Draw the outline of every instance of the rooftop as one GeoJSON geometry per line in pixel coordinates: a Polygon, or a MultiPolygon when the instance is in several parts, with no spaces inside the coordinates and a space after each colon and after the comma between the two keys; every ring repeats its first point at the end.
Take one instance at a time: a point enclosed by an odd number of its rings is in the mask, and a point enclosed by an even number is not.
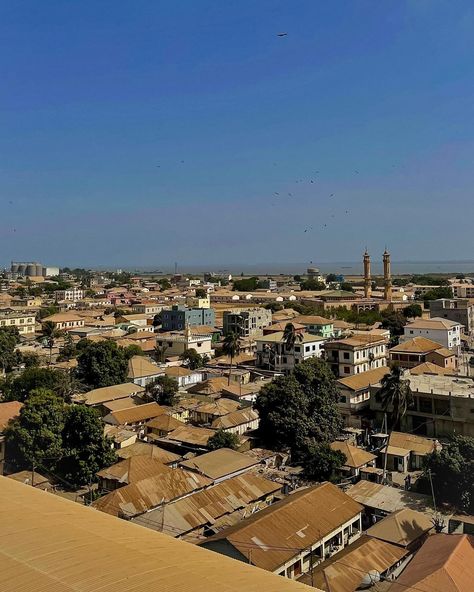
{"type": "Polygon", "coordinates": [[[4,582],[8,582],[8,592],[24,592],[31,589],[40,592],[72,592],[99,590],[118,592],[137,592],[137,584],[141,590],[162,590],[168,592],[299,592],[310,591],[306,586],[274,575],[159,533],[154,532],[127,521],[119,520],[81,505],[0,476],[0,560],[4,582]]]}
{"type": "Polygon", "coordinates": [[[209,478],[215,480],[239,471],[243,471],[251,468],[257,465],[258,461],[249,457],[246,455],[228,448],[221,448],[180,463],[181,467],[192,470],[204,475],[209,478]]]}
{"type": "Polygon", "coordinates": [[[455,327],[462,326],[461,323],[449,320],[444,318],[438,317],[434,317],[429,319],[418,319],[407,324],[405,329],[424,329],[428,330],[431,329],[435,330],[446,329],[450,330],[455,327]]]}
{"type": "Polygon", "coordinates": [[[406,508],[397,511],[387,516],[367,530],[367,535],[374,537],[380,540],[404,547],[408,546],[433,529],[433,522],[429,515],[406,508]]]}
{"type": "Polygon", "coordinates": [[[352,468],[358,468],[362,467],[376,459],[376,456],[345,441],[336,441],[330,444],[331,450],[340,451],[346,456],[346,461],[343,465],[352,468]]]}
{"type": "Polygon", "coordinates": [[[103,421],[112,425],[121,425],[132,424],[149,420],[159,415],[164,414],[164,410],[161,406],[154,402],[132,407],[111,412],[103,418],[103,421]]]}
{"type": "Polygon", "coordinates": [[[127,378],[133,379],[151,376],[156,376],[164,373],[163,370],[156,365],[151,362],[146,356],[137,355],[129,359],[128,365],[128,369],[127,378]]]}
{"type": "Polygon", "coordinates": [[[418,336],[402,342],[397,345],[390,350],[391,352],[408,353],[427,353],[438,350],[443,347],[441,344],[425,337],[418,336]]]}
{"type": "MultiPolygon", "coordinates": [[[[271,342],[280,343],[284,343],[284,332],[282,331],[269,334],[262,337],[257,337],[255,340],[258,342],[262,342],[266,343],[271,342]]],[[[300,343],[311,343],[325,341],[327,340],[323,337],[307,333],[302,333],[302,341],[296,341],[296,346],[300,343]]]]}
{"type": "Polygon", "coordinates": [[[432,507],[431,496],[416,493],[398,488],[375,483],[365,480],[361,480],[355,485],[351,487],[347,490],[347,494],[362,505],[390,513],[401,509],[408,508],[422,512],[433,512],[432,507]]]}
{"type": "Polygon", "coordinates": [[[445,375],[453,374],[454,372],[452,368],[444,368],[438,365],[431,362],[425,362],[420,364],[415,367],[410,369],[410,375],[430,374],[445,375]]]}
{"type": "Polygon", "coordinates": [[[436,447],[436,443],[434,440],[417,435],[407,433],[392,431],[389,440],[389,446],[393,446],[402,449],[414,452],[418,454],[425,455],[434,451],[436,447]]]}
{"type": "Polygon", "coordinates": [[[283,500],[264,509],[250,517],[210,538],[203,544],[207,546],[210,542],[225,540],[253,564],[266,570],[273,571],[277,569],[295,555],[295,549],[306,548],[325,537],[346,522],[358,516],[362,507],[334,485],[328,482],[293,493],[283,500]],[[315,508],[324,508],[324,512],[315,512],[315,508]],[[253,545],[249,558],[249,545],[253,545]]]}
{"type": "Polygon", "coordinates": [[[155,459],[150,456],[132,456],[132,457],[122,460],[98,472],[97,476],[103,479],[117,481],[118,483],[129,484],[160,474],[168,468],[160,461],[155,459]]]}
{"type": "Polygon", "coordinates": [[[145,455],[160,461],[165,464],[170,464],[179,461],[182,457],[179,455],[164,449],[158,446],[140,441],[138,441],[128,446],[116,451],[117,456],[123,459],[130,458],[134,456],[145,456],[145,455]]]}
{"type": "Polygon", "coordinates": [[[380,382],[384,376],[390,372],[390,367],[380,367],[343,378],[337,381],[339,384],[353,391],[357,391],[367,389],[372,384],[376,384],[380,382]]]}
{"type": "Polygon", "coordinates": [[[217,433],[213,430],[197,427],[190,425],[185,425],[176,429],[172,432],[168,434],[167,439],[176,441],[183,444],[187,444],[195,446],[205,447],[210,437],[217,433]]]}
{"type": "Polygon", "coordinates": [[[234,411],[223,416],[217,418],[212,422],[211,427],[214,429],[227,429],[258,420],[259,416],[257,411],[251,408],[246,408],[234,411]]]}
{"type": "Polygon", "coordinates": [[[474,579],[474,537],[465,535],[443,534],[437,534],[429,537],[398,579],[389,588],[390,592],[398,592],[402,590],[406,592],[472,592],[474,579]]]}
{"type": "Polygon", "coordinates": [[[1,433],[10,421],[18,416],[22,407],[23,407],[23,403],[15,401],[7,402],[0,403],[0,431],[1,433]]]}
{"type": "Polygon", "coordinates": [[[443,375],[423,374],[411,374],[409,377],[411,390],[415,393],[418,392],[429,394],[470,398],[474,398],[474,380],[470,378],[443,375]]]}
{"type": "Polygon", "coordinates": [[[133,383],[124,383],[116,385],[95,389],[81,395],[80,395],[79,399],[84,401],[88,405],[94,405],[118,399],[126,399],[132,396],[145,391],[144,387],[142,387],[133,383]]]}

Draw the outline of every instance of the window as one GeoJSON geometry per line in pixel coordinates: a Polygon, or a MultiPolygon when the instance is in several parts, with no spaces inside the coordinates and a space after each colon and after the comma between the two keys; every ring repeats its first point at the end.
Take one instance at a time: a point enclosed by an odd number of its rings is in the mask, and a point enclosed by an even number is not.
{"type": "Polygon", "coordinates": [[[295,352],[300,352],[301,350],[300,346],[295,346],[294,349],[295,352]]]}
{"type": "Polygon", "coordinates": [[[341,395],[340,398],[340,402],[342,403],[346,403],[347,399],[348,398],[344,395],[341,395]]]}
{"type": "Polygon", "coordinates": [[[350,368],[347,366],[345,366],[344,369],[344,373],[349,374],[350,372],[350,368]]]}

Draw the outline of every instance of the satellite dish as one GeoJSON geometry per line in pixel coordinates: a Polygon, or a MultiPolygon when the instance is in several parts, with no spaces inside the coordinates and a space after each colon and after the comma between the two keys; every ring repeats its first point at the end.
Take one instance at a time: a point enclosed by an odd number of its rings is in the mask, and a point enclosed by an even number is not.
{"type": "Polygon", "coordinates": [[[364,575],[361,582],[359,586],[360,589],[367,589],[371,587],[377,583],[381,581],[381,577],[380,573],[376,570],[371,570],[366,574],[364,575]]]}

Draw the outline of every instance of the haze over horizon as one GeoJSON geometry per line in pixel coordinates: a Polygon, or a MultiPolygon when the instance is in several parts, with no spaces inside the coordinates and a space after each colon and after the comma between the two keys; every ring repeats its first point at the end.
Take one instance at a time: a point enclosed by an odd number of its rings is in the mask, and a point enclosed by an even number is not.
{"type": "Polygon", "coordinates": [[[123,2],[39,3],[30,1],[0,5],[0,60],[3,82],[0,98],[0,250],[2,261],[37,259],[52,265],[138,267],[176,261],[203,267],[259,261],[358,262],[366,245],[376,263],[387,243],[394,261],[467,261],[473,254],[474,108],[474,4],[468,1],[426,0],[331,2],[264,0],[227,3],[208,0],[173,3],[141,1],[123,2]]]}

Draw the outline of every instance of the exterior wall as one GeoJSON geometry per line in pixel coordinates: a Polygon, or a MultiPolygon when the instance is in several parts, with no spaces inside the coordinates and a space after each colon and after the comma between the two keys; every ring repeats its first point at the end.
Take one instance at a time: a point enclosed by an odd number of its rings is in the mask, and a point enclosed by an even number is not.
{"type": "Polygon", "coordinates": [[[202,325],[211,327],[215,325],[215,313],[213,309],[209,308],[200,308],[192,309],[181,306],[173,306],[171,310],[162,310],[162,329],[165,331],[175,331],[184,330],[187,325],[192,326],[202,325]]]}
{"type": "Polygon", "coordinates": [[[69,330],[80,327],[84,327],[84,320],[80,319],[82,320],[72,321],[67,321],[55,322],[55,325],[57,329],[64,330],[69,330]]]}
{"type": "Polygon", "coordinates": [[[162,337],[158,334],[157,343],[161,348],[165,343],[167,347],[165,352],[165,356],[179,356],[187,349],[195,349],[200,354],[212,357],[213,353],[212,346],[212,340],[210,336],[199,336],[193,335],[188,339],[184,335],[168,337],[162,337]]]}
{"type": "Polygon", "coordinates": [[[470,304],[468,300],[458,299],[438,299],[430,302],[430,317],[446,318],[447,319],[462,324],[464,328],[464,333],[471,335],[474,331],[474,306],[470,304]]]}
{"type": "Polygon", "coordinates": [[[322,357],[324,342],[323,340],[318,340],[302,343],[296,343],[292,350],[288,350],[284,343],[276,343],[272,341],[266,341],[260,338],[257,342],[256,362],[258,367],[267,368],[280,372],[289,372],[298,364],[308,359],[315,357],[322,357]],[[269,346],[274,348],[274,351],[269,350],[269,346]]]}
{"type": "Polygon", "coordinates": [[[56,301],[60,301],[64,300],[68,301],[72,301],[74,302],[78,300],[82,300],[84,297],[84,290],[77,288],[71,288],[64,290],[56,290],[54,293],[56,301]]]}
{"type": "Polygon", "coordinates": [[[259,425],[259,419],[257,419],[241,424],[237,426],[233,426],[228,428],[223,428],[223,431],[233,433],[238,435],[242,435],[250,430],[256,430],[259,425]]]}
{"type": "Polygon", "coordinates": [[[341,342],[337,343],[328,342],[325,347],[326,354],[326,358],[336,376],[343,377],[356,374],[380,367],[387,366],[387,347],[386,343],[379,343],[362,347],[344,346],[341,342]]]}
{"type": "Polygon", "coordinates": [[[224,311],[223,320],[223,326],[224,334],[235,333],[243,337],[247,337],[261,335],[264,327],[270,326],[272,319],[272,314],[270,310],[259,308],[243,310],[224,311]]]}
{"type": "MultiPolygon", "coordinates": [[[[414,406],[408,410],[401,423],[401,430],[435,438],[451,436],[455,432],[460,435],[474,437],[474,397],[448,395],[413,391],[414,401],[414,406]]],[[[375,412],[375,420],[377,424],[381,425],[384,415],[381,403],[376,398],[377,387],[371,387],[370,409],[375,412]]]]}
{"type": "Polygon", "coordinates": [[[132,310],[136,313],[139,314],[156,314],[160,313],[164,306],[160,305],[137,304],[136,304],[132,306],[132,310]]]}
{"type": "Polygon", "coordinates": [[[34,314],[20,314],[16,313],[10,314],[9,313],[5,314],[0,314],[0,328],[7,327],[16,327],[20,335],[31,334],[35,332],[35,318],[34,314]]]}
{"type": "Polygon", "coordinates": [[[354,391],[339,384],[340,398],[338,404],[344,423],[345,427],[350,427],[361,428],[363,423],[363,418],[365,413],[370,407],[370,387],[367,387],[358,391],[354,391]]]}
{"type": "Polygon", "coordinates": [[[426,353],[420,353],[395,352],[389,351],[390,361],[396,363],[401,367],[405,369],[413,368],[426,361],[426,353]]]}
{"type": "Polygon", "coordinates": [[[414,337],[425,337],[439,343],[445,347],[454,351],[458,351],[461,344],[461,337],[460,326],[456,326],[451,329],[418,329],[410,326],[410,324],[404,327],[404,340],[411,339],[414,337]]]}
{"type": "Polygon", "coordinates": [[[474,298],[474,284],[453,284],[451,285],[453,292],[454,298],[474,298]]]}

